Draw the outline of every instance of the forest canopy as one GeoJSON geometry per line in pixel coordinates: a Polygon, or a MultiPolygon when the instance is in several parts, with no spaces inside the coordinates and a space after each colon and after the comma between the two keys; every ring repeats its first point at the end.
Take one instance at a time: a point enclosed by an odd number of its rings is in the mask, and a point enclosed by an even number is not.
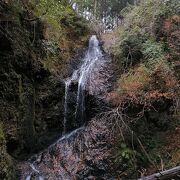
{"type": "Polygon", "coordinates": [[[117,26],[120,20],[122,20],[121,10],[127,6],[129,6],[137,3],[137,1],[135,0],[100,0],[102,1],[94,0],[70,0],[69,2],[78,13],[82,15],[87,19],[95,19],[101,22],[105,27],[106,28],[111,28],[111,29],[115,26],[117,26]]]}

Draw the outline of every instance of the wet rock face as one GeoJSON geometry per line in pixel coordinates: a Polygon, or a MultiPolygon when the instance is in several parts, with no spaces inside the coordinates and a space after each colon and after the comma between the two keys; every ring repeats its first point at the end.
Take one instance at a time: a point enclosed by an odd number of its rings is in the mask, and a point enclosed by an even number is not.
{"type": "MultiPolygon", "coordinates": [[[[66,128],[66,132],[70,132],[75,129],[79,127],[81,127],[77,124],[75,115],[76,107],[77,95],[78,83],[75,81],[71,83],[69,87],[67,101],[67,108],[66,117],[67,121],[66,128]]],[[[65,127],[65,124],[64,125],[65,127]]]]}
{"type": "Polygon", "coordinates": [[[56,180],[71,179],[95,179],[99,178],[104,179],[110,179],[114,177],[111,173],[112,163],[112,154],[111,149],[113,140],[111,139],[110,132],[107,126],[102,122],[98,121],[94,119],[88,123],[88,126],[74,131],[68,135],[63,137],[57,141],[54,145],[51,145],[48,149],[37,155],[31,158],[32,164],[30,169],[29,163],[22,163],[18,166],[21,173],[20,179],[24,179],[32,174],[35,180],[41,177],[44,179],[52,179],[56,180]]]}
{"type": "Polygon", "coordinates": [[[73,73],[73,72],[79,68],[83,62],[82,61],[85,56],[87,52],[88,43],[86,46],[86,47],[80,49],[76,49],[75,52],[74,56],[71,58],[69,63],[67,67],[67,72],[69,73],[67,73],[65,78],[70,77],[73,73]]]}
{"type": "Polygon", "coordinates": [[[35,105],[35,118],[34,125],[37,138],[39,142],[38,144],[37,142],[37,151],[41,146],[41,149],[46,147],[56,139],[63,131],[63,114],[64,108],[63,104],[64,90],[64,85],[60,78],[54,76],[50,76],[40,83],[37,87],[37,91],[35,105]]]}
{"type": "Polygon", "coordinates": [[[78,84],[76,81],[70,84],[67,100],[67,112],[66,116],[67,119],[66,132],[70,132],[80,127],[84,124],[86,124],[99,113],[103,111],[107,108],[106,105],[107,105],[102,96],[97,96],[89,94],[89,92],[87,91],[83,92],[85,93],[85,112],[84,121],[82,122],[78,121],[78,120],[75,115],[77,102],[77,96],[78,84]]]}
{"type": "MultiPolygon", "coordinates": [[[[5,52],[10,51],[12,50],[10,41],[4,36],[5,35],[0,34],[0,47],[1,51],[7,51],[5,52]]],[[[1,24],[2,26],[2,23],[1,24]]]]}

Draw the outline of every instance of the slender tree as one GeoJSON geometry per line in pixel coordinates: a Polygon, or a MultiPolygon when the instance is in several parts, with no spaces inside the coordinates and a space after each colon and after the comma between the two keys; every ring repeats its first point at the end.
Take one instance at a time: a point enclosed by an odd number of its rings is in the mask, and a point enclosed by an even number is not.
{"type": "Polygon", "coordinates": [[[134,4],[135,1],[138,1],[136,0],[69,0],[69,2],[79,14],[83,15],[85,18],[90,19],[95,19],[103,23],[105,28],[113,28],[114,26],[118,26],[119,22],[122,18],[120,15],[121,10],[129,4],[134,4]]]}

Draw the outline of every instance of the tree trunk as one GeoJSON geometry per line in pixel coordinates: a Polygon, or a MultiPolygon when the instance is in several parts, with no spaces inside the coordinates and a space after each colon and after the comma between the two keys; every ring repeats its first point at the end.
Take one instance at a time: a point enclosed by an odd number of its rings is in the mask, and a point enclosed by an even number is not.
{"type": "Polygon", "coordinates": [[[180,179],[180,166],[176,166],[178,167],[175,167],[171,169],[165,171],[159,172],[161,173],[156,173],[152,175],[145,177],[140,178],[139,180],[166,180],[174,178],[180,179]]]}
{"type": "Polygon", "coordinates": [[[93,13],[95,18],[97,19],[97,0],[94,0],[94,13],[93,13]]]}

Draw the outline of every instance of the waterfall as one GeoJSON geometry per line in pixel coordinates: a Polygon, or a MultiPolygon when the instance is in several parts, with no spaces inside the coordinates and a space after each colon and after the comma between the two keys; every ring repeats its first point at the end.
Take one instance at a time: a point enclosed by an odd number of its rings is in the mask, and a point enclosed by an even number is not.
{"type": "Polygon", "coordinates": [[[77,81],[78,83],[78,87],[76,104],[75,117],[77,125],[79,126],[83,125],[83,124],[85,120],[85,91],[87,91],[88,93],[89,88],[89,84],[91,77],[94,72],[95,66],[96,66],[96,62],[102,58],[102,53],[100,49],[99,42],[96,36],[94,35],[90,38],[89,43],[89,45],[88,50],[82,62],[82,64],[79,69],[74,71],[71,78],[65,81],[65,95],[64,114],[64,133],[66,130],[66,126],[68,117],[67,113],[68,109],[68,94],[69,88],[70,86],[73,81],[77,81]]]}
{"type": "Polygon", "coordinates": [[[68,97],[69,87],[71,83],[71,80],[69,79],[65,81],[65,95],[64,110],[64,127],[63,134],[67,133],[66,132],[66,127],[67,119],[68,105],[68,97]]]}
{"type": "Polygon", "coordinates": [[[38,154],[34,155],[31,159],[21,165],[20,171],[22,172],[20,180],[28,180],[32,179],[39,180],[47,179],[62,180],[66,179],[70,180],[73,179],[83,179],[87,177],[95,179],[95,177],[103,177],[103,179],[110,179],[109,170],[111,166],[108,163],[111,155],[110,152],[110,142],[112,142],[109,129],[104,122],[92,119],[88,122],[87,126],[83,126],[85,122],[86,108],[86,94],[101,98],[107,93],[109,88],[108,81],[111,76],[111,73],[109,64],[109,59],[106,59],[101,50],[96,36],[94,35],[90,38],[88,49],[78,68],[74,70],[72,76],[68,77],[65,81],[64,113],[64,133],[62,137],[49,147],[38,154]]]}

